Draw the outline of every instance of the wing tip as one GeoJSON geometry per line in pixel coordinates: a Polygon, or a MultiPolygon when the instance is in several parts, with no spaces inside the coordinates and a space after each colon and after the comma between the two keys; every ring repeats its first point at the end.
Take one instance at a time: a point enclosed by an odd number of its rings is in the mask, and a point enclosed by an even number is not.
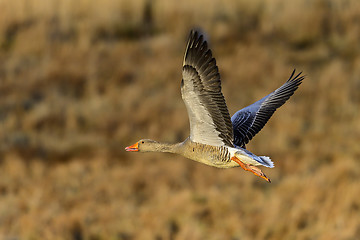
{"type": "Polygon", "coordinates": [[[302,71],[301,71],[295,76],[294,77],[296,70],[297,69],[294,69],[289,78],[287,81],[288,82],[297,82],[297,85],[300,85],[304,79],[305,79],[306,75],[302,75],[302,71]]]}
{"type": "Polygon", "coordinates": [[[191,62],[191,58],[196,57],[200,51],[201,52],[206,53],[210,55],[210,58],[212,58],[212,54],[211,51],[208,46],[207,35],[200,29],[202,28],[195,28],[197,27],[190,29],[190,35],[189,33],[188,41],[186,46],[185,51],[183,62],[183,66],[186,65],[186,62],[189,57],[191,62]],[[189,54],[191,48],[193,53],[194,54],[189,54]]]}
{"type": "Polygon", "coordinates": [[[189,39],[192,36],[197,36],[197,38],[201,37],[202,36],[205,42],[206,40],[207,42],[207,37],[203,30],[199,27],[193,27],[190,31],[189,39]]]}

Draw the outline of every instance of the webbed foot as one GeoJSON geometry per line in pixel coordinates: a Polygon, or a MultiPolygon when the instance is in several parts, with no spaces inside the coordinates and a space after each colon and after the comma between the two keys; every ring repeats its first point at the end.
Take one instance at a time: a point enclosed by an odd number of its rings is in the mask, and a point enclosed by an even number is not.
{"type": "Polygon", "coordinates": [[[271,183],[271,180],[268,178],[266,176],[260,169],[252,165],[244,163],[234,156],[230,159],[232,160],[239,164],[245,171],[249,171],[256,175],[264,179],[268,182],[271,183]]]}

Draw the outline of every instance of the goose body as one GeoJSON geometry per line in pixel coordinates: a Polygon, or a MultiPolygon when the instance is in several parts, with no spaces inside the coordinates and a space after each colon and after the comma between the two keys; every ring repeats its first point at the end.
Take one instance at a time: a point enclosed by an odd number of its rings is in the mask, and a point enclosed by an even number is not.
{"type": "Polygon", "coordinates": [[[232,158],[236,149],[226,146],[215,146],[194,142],[188,138],[182,143],[183,145],[179,154],[185,157],[210,166],[221,168],[226,168],[235,167],[237,164],[231,160],[231,156],[232,158]]]}
{"type": "Polygon", "coordinates": [[[270,162],[265,163],[261,158],[265,157],[259,157],[253,154],[245,149],[241,148],[237,148],[226,146],[215,146],[194,142],[187,138],[182,144],[184,145],[179,153],[181,155],[185,157],[205,164],[211,166],[219,168],[230,168],[239,166],[240,165],[231,159],[235,157],[239,158],[242,162],[256,166],[265,165],[263,166],[274,167],[270,159],[269,158],[270,162]]]}
{"type": "Polygon", "coordinates": [[[184,142],[173,144],[161,143],[147,139],[141,140],[130,146],[126,147],[126,151],[151,152],[167,152],[174,153],[207,165],[219,168],[228,168],[240,166],[245,170],[252,172],[256,175],[270,182],[270,179],[256,166],[275,167],[269,157],[262,156],[258,156],[245,149],[245,146],[264,126],[276,110],[286,102],[295,91],[301,83],[304,77],[299,74],[295,76],[295,70],[290,77],[281,87],[253,104],[238,111],[230,118],[224,97],[221,91],[221,83],[218,68],[207,43],[199,32],[195,31],[191,31],[186,48],[183,64],[183,77],[181,83],[181,90],[182,98],[187,109],[190,123],[190,135],[184,142]]]}

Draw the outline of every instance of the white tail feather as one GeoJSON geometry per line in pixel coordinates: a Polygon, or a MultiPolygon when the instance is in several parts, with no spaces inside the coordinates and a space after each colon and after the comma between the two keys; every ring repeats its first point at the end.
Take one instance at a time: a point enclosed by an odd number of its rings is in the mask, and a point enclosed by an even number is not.
{"type": "Polygon", "coordinates": [[[272,168],[274,167],[274,164],[269,157],[265,156],[260,156],[259,158],[263,161],[263,165],[267,167],[272,168]]]}

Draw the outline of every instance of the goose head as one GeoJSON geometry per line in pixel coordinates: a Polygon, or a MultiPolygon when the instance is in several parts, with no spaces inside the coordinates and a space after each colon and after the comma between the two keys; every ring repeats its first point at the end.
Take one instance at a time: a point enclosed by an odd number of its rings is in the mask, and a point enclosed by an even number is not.
{"type": "Polygon", "coordinates": [[[140,140],[134,144],[125,148],[126,151],[139,152],[151,152],[156,151],[159,146],[159,143],[153,140],[147,139],[144,139],[140,140]]]}

